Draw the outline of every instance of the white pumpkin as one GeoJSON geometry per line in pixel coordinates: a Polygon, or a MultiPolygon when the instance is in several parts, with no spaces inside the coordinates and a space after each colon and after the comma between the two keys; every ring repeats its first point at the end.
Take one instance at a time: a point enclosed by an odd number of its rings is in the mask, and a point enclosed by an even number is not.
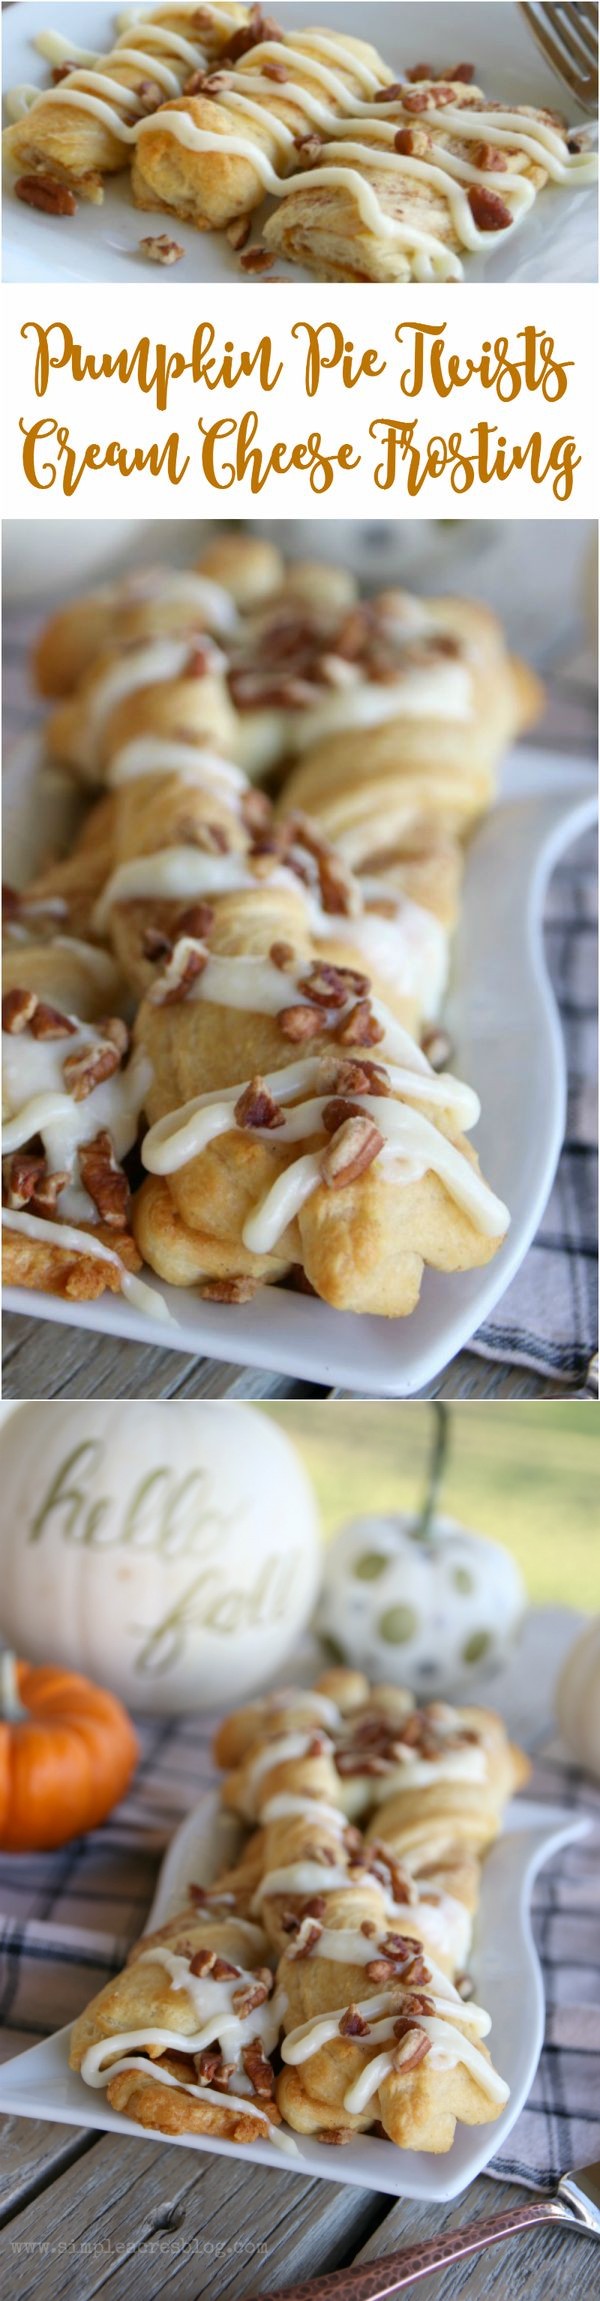
{"type": "Polygon", "coordinates": [[[419,1537],[416,1522],[407,1515],[362,1517],[345,1525],[327,1550],[324,1583],[317,1615],[317,1628],[337,1657],[362,1669],[371,1678],[405,1684],[422,1700],[435,1696],[467,1697],[481,1673],[486,1675],[504,1661],[525,1606],[525,1589],[516,1562],[504,1548],[443,1516],[433,1518],[426,1540],[419,1537]]]}
{"type": "Polygon", "coordinates": [[[47,1660],[84,1672],[119,1695],[131,1709],[177,1713],[236,1702],[275,1677],[310,1616],[318,1586],[320,1555],[316,1509],[311,1486],[293,1445],[262,1412],[243,1405],[183,1402],[128,1403],[23,1405],[11,1415],[0,1436],[0,1473],[3,1507],[0,1534],[0,1633],[8,1645],[32,1662],[47,1660]]]}
{"type": "Polygon", "coordinates": [[[556,1715],[566,1747],[580,1766],[600,1779],[600,1614],[576,1639],[568,1652],[559,1677],[556,1692],[556,1715]]]}

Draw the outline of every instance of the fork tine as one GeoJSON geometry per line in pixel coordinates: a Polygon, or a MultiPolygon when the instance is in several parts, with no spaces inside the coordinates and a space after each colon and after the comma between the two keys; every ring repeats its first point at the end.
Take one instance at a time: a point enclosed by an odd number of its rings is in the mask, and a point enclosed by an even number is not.
{"type": "Polygon", "coordinates": [[[521,13],[525,18],[536,41],[557,75],[584,108],[592,108],[598,92],[597,59],[592,63],[587,51],[575,46],[574,29],[570,21],[563,22],[561,18],[573,18],[577,25],[577,33],[581,38],[580,5],[572,6],[572,0],[563,0],[562,6],[555,0],[553,5],[543,4],[540,9],[530,4],[530,0],[521,0],[521,13]]]}
{"type": "Polygon", "coordinates": [[[556,11],[559,21],[557,30],[562,31],[562,20],[565,19],[565,47],[569,43],[579,49],[580,55],[574,60],[581,63],[585,71],[589,71],[590,66],[598,66],[598,45],[597,34],[584,22],[581,7],[576,0],[563,0],[563,5],[559,6],[556,11]]]}
{"type": "Polygon", "coordinates": [[[530,4],[530,0],[522,0],[521,11],[527,21],[534,36],[559,78],[565,80],[565,53],[550,30],[545,16],[541,18],[538,14],[536,7],[530,4]]]}

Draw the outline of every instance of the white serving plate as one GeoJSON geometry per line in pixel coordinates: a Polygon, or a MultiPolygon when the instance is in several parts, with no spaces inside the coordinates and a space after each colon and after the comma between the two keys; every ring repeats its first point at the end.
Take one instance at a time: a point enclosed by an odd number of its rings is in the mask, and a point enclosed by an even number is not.
{"type": "MultiPolygon", "coordinates": [[[[524,1257],[542,1218],[561,1148],[565,1119],[565,1069],[561,1030],[543,951],[543,908],[549,875],[566,845],[595,820],[596,778],[570,760],[523,746],[504,765],[499,802],[479,830],[470,848],[448,1015],[458,1071],[480,1094],[483,1115],[473,1137],[486,1178],[511,1210],[511,1226],[501,1250],[485,1268],[449,1277],[427,1270],[418,1307],[408,1319],[389,1320],[338,1313],[317,1300],[269,1287],[244,1306],[210,1305],[192,1292],[151,1282],[165,1300],[176,1324],[162,1324],[110,1294],[89,1305],[73,1304],[29,1289],[5,1288],[5,1309],[84,1329],[277,1372],[310,1382],[378,1397],[408,1397],[430,1383],[467,1343],[501,1298],[524,1257]]],[[[18,745],[7,774],[5,809],[5,875],[22,881],[24,849],[41,814],[32,801],[40,753],[36,742],[18,745]]],[[[61,786],[53,779],[54,809],[61,805],[61,786]]]]}
{"type": "MultiPolygon", "coordinates": [[[[316,23],[369,39],[399,72],[425,55],[442,69],[462,59],[475,62],[477,79],[491,97],[547,105],[559,109],[574,127],[583,117],[534,44],[513,0],[488,0],[477,8],[468,0],[370,0],[368,19],[359,0],[283,0],[274,12],[285,30],[316,23]]],[[[8,281],[96,281],[146,284],[153,279],[245,283],[238,261],[223,234],[201,234],[177,219],[176,235],[186,254],[171,271],[158,270],[139,252],[139,239],[153,231],[152,217],[133,208],[126,175],[108,181],[100,209],[81,201],[75,218],[52,219],[17,202],[9,174],[4,209],[4,278],[8,281]]],[[[510,243],[468,260],[468,280],[583,281],[596,279],[596,204],[593,186],[571,193],[548,187],[510,243]]],[[[118,4],[98,0],[24,0],[4,11],[4,89],[24,81],[48,86],[48,68],[30,44],[37,31],[50,26],[106,54],[114,34],[118,4]]],[[[299,268],[277,263],[281,277],[297,283],[308,277],[299,268]]],[[[157,229],[165,229],[165,217],[158,212],[157,229]]]]}
{"type": "MultiPolygon", "coordinates": [[[[495,2124],[458,2129],[452,2149],[442,2157],[395,2149],[392,2144],[361,2135],[340,2151],[295,2137],[297,2155],[289,2156],[268,2142],[243,2146],[198,2135],[164,2136],[165,2142],[266,2165],[275,2169],[438,2203],[458,2196],[490,2162],[511,2129],[530,2091],[543,2041],[544,2007],[542,1980],[529,1915],[532,1886],[540,1866],[564,1846],[585,1834],[590,1823],[561,1809],[518,1800],[509,1809],[504,1832],[485,1861],[473,1967],[477,1997],[492,2016],[491,2045],[496,2066],[511,2088],[510,2102],[495,2124]]],[[[112,2111],[102,2095],[90,2089],[68,2065],[69,2027],[0,2068],[0,2111],[148,2138],[130,2120],[112,2111]]],[[[161,1925],[183,1902],[189,1880],[207,1883],[235,1847],[219,1813],[216,1794],[206,1795],[175,1835],[164,1863],[148,1926],[161,1925]]]]}

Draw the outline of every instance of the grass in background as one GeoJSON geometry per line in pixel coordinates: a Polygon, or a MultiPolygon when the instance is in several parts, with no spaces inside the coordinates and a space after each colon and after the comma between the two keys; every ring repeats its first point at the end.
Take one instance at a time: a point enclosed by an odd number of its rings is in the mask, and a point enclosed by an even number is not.
{"type": "MultiPolygon", "coordinates": [[[[600,1561],[598,1457],[593,1450],[600,1426],[595,1405],[545,1402],[527,1404],[458,1404],[450,1408],[450,1457],[443,1501],[449,1513],[467,1525],[506,1544],[520,1564],[531,1599],[568,1603],[589,1611],[600,1608],[600,1561]]],[[[326,1538],[347,1518],[371,1511],[414,1509],[420,1499],[434,1418],[428,1405],[285,1402],[263,1408],[294,1440],[315,1483],[326,1538]]]]}

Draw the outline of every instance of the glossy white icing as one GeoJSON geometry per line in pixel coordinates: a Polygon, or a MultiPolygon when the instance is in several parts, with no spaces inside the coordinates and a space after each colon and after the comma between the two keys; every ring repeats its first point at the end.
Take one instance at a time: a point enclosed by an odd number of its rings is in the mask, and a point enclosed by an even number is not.
{"type": "Polygon", "coordinates": [[[77,1101],[64,1082],[63,1067],[66,1058],[90,1048],[101,1050],[104,1043],[101,1030],[72,1016],[73,1034],[57,1039],[36,1039],[28,1032],[3,1035],[3,1154],[11,1153],[41,1135],[49,1173],[65,1172],[69,1178],[57,1201],[58,1217],[76,1222],[98,1219],[96,1208],[78,1179],[78,1149],[93,1140],[100,1131],[108,1130],[118,1162],[126,1156],[136,1140],[139,1118],[152,1078],[151,1064],[139,1049],[128,1064],[97,1085],[84,1099],[77,1101]]]}
{"type": "Polygon", "coordinates": [[[149,1287],[135,1274],[126,1269],[117,1253],[91,1233],[62,1222],[51,1222],[41,1218],[2,1208],[2,1226],[31,1239],[46,1244],[114,1265],[119,1271],[121,1292],[131,1304],[161,1324],[176,1324],[162,1296],[149,1287]]]}

